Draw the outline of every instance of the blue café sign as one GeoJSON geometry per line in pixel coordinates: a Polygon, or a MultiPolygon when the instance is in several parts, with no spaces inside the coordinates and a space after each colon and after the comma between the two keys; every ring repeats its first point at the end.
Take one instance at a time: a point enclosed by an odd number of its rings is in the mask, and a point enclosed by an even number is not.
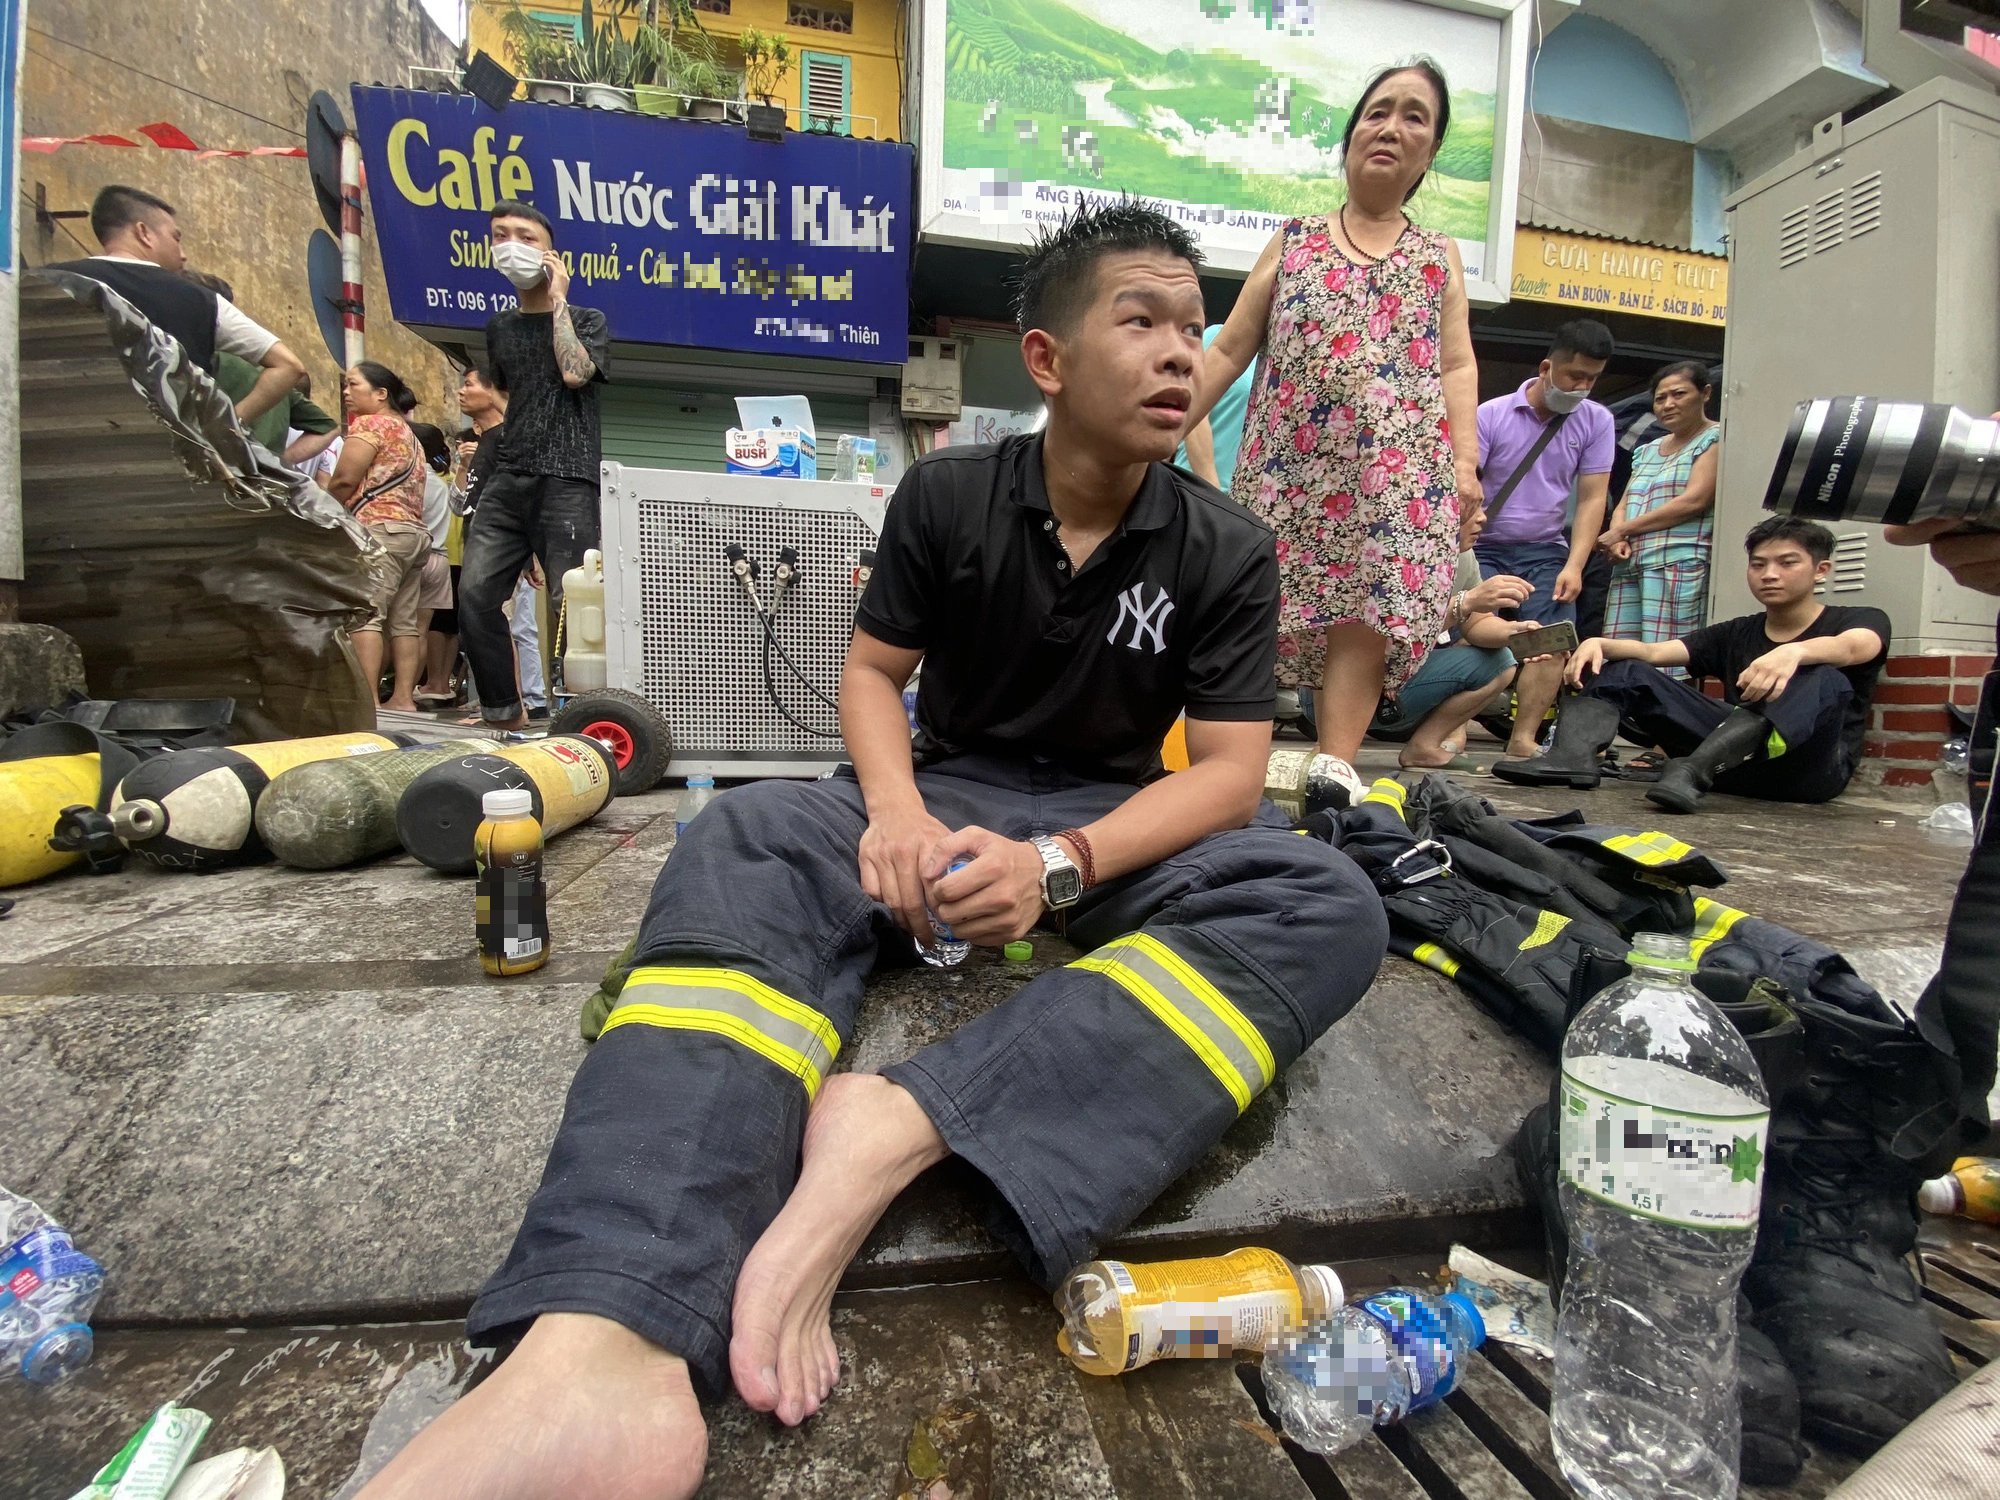
{"type": "Polygon", "coordinates": [[[487,213],[502,198],[531,201],[555,222],[557,252],[571,271],[570,301],[604,311],[614,340],[893,363],[907,357],[912,148],[815,133],[788,133],[781,143],[752,142],[739,126],[516,101],[499,114],[470,97],[356,85],[352,96],[393,315],[405,323],[475,329],[514,304],[514,290],[491,265],[487,213]]]}

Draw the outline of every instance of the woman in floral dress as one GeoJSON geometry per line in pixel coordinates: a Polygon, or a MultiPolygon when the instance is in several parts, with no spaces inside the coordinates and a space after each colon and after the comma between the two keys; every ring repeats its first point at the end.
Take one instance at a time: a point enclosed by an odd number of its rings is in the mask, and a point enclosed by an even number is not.
{"type": "Polygon", "coordinates": [[[1281,566],[1279,683],[1315,687],[1320,752],[1313,779],[1361,795],[1352,763],[1385,686],[1396,687],[1416,671],[1439,637],[1460,548],[1461,520],[1482,502],[1477,475],[1477,384],[1462,263],[1450,236],[1416,227],[1404,211],[1440,148],[1450,119],[1446,82],[1434,65],[1422,63],[1378,75],[1349,119],[1343,151],[1348,197],[1336,214],[1288,222],[1265,249],[1205,361],[1191,425],[1261,352],[1232,487],[1234,498],[1272,525],[1281,566]]]}

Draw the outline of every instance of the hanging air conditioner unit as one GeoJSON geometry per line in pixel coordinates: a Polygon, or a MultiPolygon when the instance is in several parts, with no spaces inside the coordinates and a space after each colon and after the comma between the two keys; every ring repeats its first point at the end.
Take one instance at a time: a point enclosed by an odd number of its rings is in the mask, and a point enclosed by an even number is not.
{"type": "Polygon", "coordinates": [[[674,745],[670,776],[817,776],[848,759],[832,709],[800,681],[800,674],[828,699],[835,699],[858,602],[876,547],[890,490],[884,486],[637,468],[606,462],[601,469],[608,685],[641,694],[667,719],[674,745]],[[758,568],[754,584],[761,607],[769,609],[782,548],[796,550],[798,575],[772,622],[773,649],[731,566],[730,547],[738,547],[758,568]]]}

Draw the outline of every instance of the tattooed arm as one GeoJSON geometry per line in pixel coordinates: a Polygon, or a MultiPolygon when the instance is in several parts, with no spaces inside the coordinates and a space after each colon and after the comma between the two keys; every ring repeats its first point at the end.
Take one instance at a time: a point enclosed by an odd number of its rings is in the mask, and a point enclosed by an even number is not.
{"type": "Polygon", "coordinates": [[[580,342],[566,300],[569,272],[552,252],[545,252],[544,259],[553,314],[552,322],[554,355],[563,381],[570,389],[581,389],[597,375],[596,365],[580,342]]]}

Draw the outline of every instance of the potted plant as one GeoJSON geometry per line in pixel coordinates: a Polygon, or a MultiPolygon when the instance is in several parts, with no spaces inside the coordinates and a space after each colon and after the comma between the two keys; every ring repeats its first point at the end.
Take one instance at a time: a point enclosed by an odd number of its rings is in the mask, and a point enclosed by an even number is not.
{"type": "Polygon", "coordinates": [[[528,98],[537,102],[566,103],[574,101],[571,85],[578,77],[575,41],[532,17],[518,0],[509,0],[509,6],[500,16],[507,47],[527,83],[528,98]]]}
{"type": "Polygon", "coordinates": [[[671,65],[671,74],[683,114],[690,118],[720,120],[726,118],[727,100],[737,97],[743,85],[737,75],[717,60],[712,44],[704,34],[699,45],[681,44],[671,65]]]}
{"type": "Polygon", "coordinates": [[[591,0],[581,0],[577,52],[577,75],[583,104],[589,107],[630,112],[635,106],[630,94],[639,66],[633,40],[623,35],[618,13],[626,7],[618,0],[614,0],[614,12],[604,24],[598,24],[591,0]]]}
{"type": "Polygon", "coordinates": [[[794,56],[785,38],[747,27],[737,38],[744,58],[744,85],[746,98],[755,95],[762,103],[746,105],[745,115],[751,136],[756,139],[775,140],[780,138],[785,126],[785,109],[772,103],[772,94],[793,67],[794,56]]]}

